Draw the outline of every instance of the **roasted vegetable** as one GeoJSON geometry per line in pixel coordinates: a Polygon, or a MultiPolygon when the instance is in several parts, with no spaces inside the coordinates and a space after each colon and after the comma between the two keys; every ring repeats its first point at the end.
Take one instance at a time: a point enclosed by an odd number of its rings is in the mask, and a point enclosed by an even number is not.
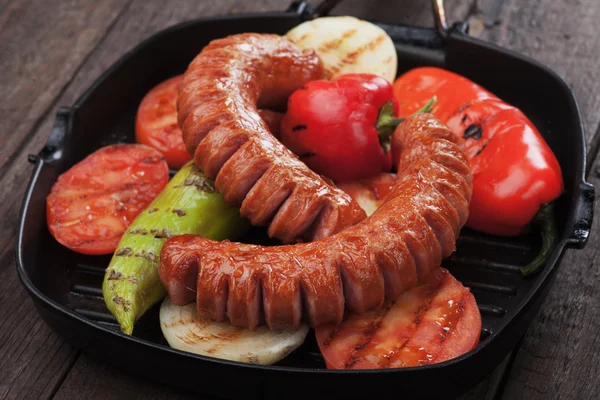
{"type": "Polygon", "coordinates": [[[174,235],[189,233],[217,240],[234,239],[242,235],[249,226],[248,222],[240,216],[237,209],[226,204],[222,196],[216,192],[213,185],[193,163],[189,162],[174,176],[164,189],[152,202],[133,222],[121,240],[106,271],[103,284],[103,295],[108,308],[116,318],[123,332],[131,335],[135,323],[148,309],[164,297],[165,291],[157,272],[160,251],[166,239],[174,235]]]}
{"type": "Polygon", "coordinates": [[[228,322],[220,322],[202,318],[197,312],[195,303],[184,306],[173,305],[168,297],[163,300],[160,310],[160,321],[163,334],[170,346],[179,350],[212,357],[253,364],[269,365],[280,361],[300,346],[304,342],[309,329],[308,325],[304,324],[297,330],[271,330],[265,326],[252,330],[235,327],[228,322]]]}
{"type": "Polygon", "coordinates": [[[394,302],[386,302],[383,307],[361,315],[349,314],[340,325],[318,327],[315,331],[317,342],[328,369],[336,369],[347,370],[400,368],[430,365],[443,362],[460,356],[475,348],[479,342],[482,323],[481,316],[474,295],[445,269],[439,268],[430,274],[423,283],[407,291],[394,302]]]}
{"type": "Polygon", "coordinates": [[[314,171],[327,177],[338,183],[373,177],[381,172],[390,172],[392,165],[392,159],[390,149],[390,139],[393,129],[379,128],[380,113],[384,112],[392,118],[396,116],[398,107],[393,94],[392,85],[380,76],[369,74],[346,74],[330,80],[317,80],[309,83],[292,94],[288,100],[288,108],[281,125],[282,129],[281,141],[314,171]]]}
{"type": "MultiPolygon", "coordinates": [[[[410,70],[397,79],[394,84],[394,92],[400,107],[400,116],[410,114],[435,94],[439,100],[431,112],[455,133],[464,137],[467,153],[473,172],[473,191],[470,208],[470,214],[466,226],[492,235],[513,236],[523,233],[534,223],[543,225],[542,234],[543,247],[538,257],[530,264],[522,268],[522,273],[527,276],[543,266],[551,248],[557,239],[555,217],[551,205],[565,191],[561,167],[555,155],[536,127],[521,110],[497,97],[487,90],[467,78],[450,71],[434,67],[421,67],[410,70]]],[[[397,159],[399,152],[392,148],[392,156],[397,159]]]]}
{"type": "Polygon", "coordinates": [[[75,252],[92,255],[113,254],[122,236],[133,221],[165,187],[169,179],[168,167],[161,153],[148,146],[140,144],[116,144],[100,148],[59,176],[46,200],[47,222],[49,231],[59,243],[75,252]]]}
{"type": "MultiPolygon", "coordinates": [[[[563,191],[564,187],[560,165],[552,151],[533,123],[517,108],[498,98],[487,90],[464,77],[443,69],[432,67],[424,67],[410,70],[394,82],[394,92],[400,107],[400,116],[408,115],[418,108],[432,96],[436,95],[438,100],[431,112],[457,134],[464,137],[468,156],[473,170],[473,190],[468,227],[493,235],[512,236],[522,233],[543,205],[555,200],[563,191]]],[[[398,157],[393,148],[393,157],[398,157]]]]}
{"type": "Polygon", "coordinates": [[[179,86],[184,75],[177,75],[166,80],[153,87],[143,98],[137,110],[135,127],[136,141],[151,146],[163,154],[170,168],[179,169],[191,159],[183,141],[182,132],[177,123],[177,108],[176,104],[179,86]]]}
{"type": "Polygon", "coordinates": [[[303,49],[314,49],[317,53],[333,77],[349,73],[366,73],[378,75],[392,83],[396,76],[397,68],[397,55],[394,43],[388,34],[380,27],[370,22],[349,16],[329,16],[314,19],[300,24],[287,32],[286,37],[294,42],[303,49]]]}

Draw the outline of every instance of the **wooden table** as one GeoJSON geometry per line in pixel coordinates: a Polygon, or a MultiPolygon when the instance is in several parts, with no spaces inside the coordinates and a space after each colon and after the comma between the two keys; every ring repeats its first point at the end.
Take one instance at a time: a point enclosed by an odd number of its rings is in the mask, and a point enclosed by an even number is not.
{"type": "MultiPolygon", "coordinates": [[[[1,181],[0,204],[0,398],[114,399],[141,398],[195,398],[192,394],[144,380],[100,362],[73,348],[47,327],[39,317],[16,274],[14,260],[15,233],[18,210],[32,168],[27,162],[27,155],[39,151],[47,139],[58,107],[71,104],[104,70],[135,45],[152,34],[178,22],[209,15],[250,11],[281,10],[289,5],[287,1],[265,0],[246,1],[240,0],[175,0],[167,4],[157,0],[0,0],[0,91],[3,100],[0,104],[0,177],[1,181]]],[[[595,265],[600,253],[600,218],[596,218],[589,243],[584,251],[567,250],[551,291],[519,347],[481,384],[465,395],[464,399],[600,399],[600,269],[595,265]]],[[[593,164],[600,141],[600,29],[596,23],[600,18],[600,2],[596,0],[446,0],[450,20],[469,20],[473,35],[528,55],[545,63],[565,78],[576,94],[585,120],[590,164],[590,181],[600,188],[600,165],[593,164]]],[[[429,26],[433,23],[428,1],[401,0],[359,1],[348,0],[335,10],[334,14],[348,14],[367,19],[429,26]]]]}

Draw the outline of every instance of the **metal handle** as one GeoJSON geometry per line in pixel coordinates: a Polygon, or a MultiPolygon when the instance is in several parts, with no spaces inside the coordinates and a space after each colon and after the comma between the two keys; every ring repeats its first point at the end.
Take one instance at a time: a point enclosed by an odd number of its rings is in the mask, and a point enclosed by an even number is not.
{"type": "Polygon", "coordinates": [[[328,15],[330,11],[338,5],[342,0],[324,0],[318,4],[313,10],[313,18],[317,18],[316,17],[328,15]]]}
{"type": "Polygon", "coordinates": [[[432,5],[434,16],[435,24],[438,32],[444,39],[447,35],[448,29],[448,25],[445,12],[444,4],[443,0],[432,0],[432,5]]]}
{"type": "MultiPolygon", "coordinates": [[[[308,19],[318,18],[319,17],[326,16],[343,0],[323,0],[313,8],[305,1],[297,1],[291,4],[288,10],[299,14],[308,19]]],[[[448,26],[443,0],[432,0],[432,7],[436,29],[440,37],[444,40],[448,35],[448,31],[452,30],[467,34],[468,26],[465,22],[459,22],[451,26],[448,26]]]]}
{"type": "Polygon", "coordinates": [[[28,161],[34,165],[40,159],[47,161],[52,161],[60,158],[62,154],[62,150],[65,139],[70,129],[72,113],[72,109],[67,107],[60,107],[57,112],[55,122],[52,131],[49,136],[46,144],[39,154],[30,154],[28,157],[28,161]]]}
{"type": "Polygon", "coordinates": [[[575,245],[580,248],[582,248],[587,244],[594,215],[595,190],[594,186],[584,181],[580,186],[581,191],[577,206],[576,218],[572,234],[568,241],[569,244],[575,245]]]}

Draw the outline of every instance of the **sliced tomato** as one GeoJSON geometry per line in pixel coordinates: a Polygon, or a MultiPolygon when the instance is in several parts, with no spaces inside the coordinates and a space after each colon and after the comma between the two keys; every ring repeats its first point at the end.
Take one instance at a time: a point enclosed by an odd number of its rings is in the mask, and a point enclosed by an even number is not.
{"type": "Polygon", "coordinates": [[[149,146],[138,144],[119,144],[104,147],[88,156],[59,177],[46,200],[47,210],[47,223],[51,233],[59,243],[77,252],[87,254],[109,254],[114,252],[124,232],[139,213],[145,209],[167,184],[169,177],[168,167],[162,154],[149,146]]]}
{"type": "Polygon", "coordinates": [[[382,205],[387,195],[391,193],[396,179],[396,175],[392,173],[381,173],[371,177],[356,181],[346,182],[341,182],[336,185],[354,199],[365,212],[370,215],[382,205]]]}
{"type": "Polygon", "coordinates": [[[482,326],[480,313],[473,295],[445,269],[439,268],[422,284],[407,292],[394,303],[388,303],[381,309],[362,315],[351,315],[339,326],[327,326],[316,329],[316,338],[321,352],[329,369],[365,369],[396,368],[434,364],[458,357],[474,348],[478,343],[482,326]]]}
{"type": "Polygon", "coordinates": [[[137,112],[135,129],[137,142],[151,146],[161,152],[165,157],[170,168],[177,169],[181,168],[191,157],[187,151],[183,141],[182,132],[178,125],[176,104],[179,86],[184,76],[179,74],[159,84],[150,90],[141,101],[137,112]]]}

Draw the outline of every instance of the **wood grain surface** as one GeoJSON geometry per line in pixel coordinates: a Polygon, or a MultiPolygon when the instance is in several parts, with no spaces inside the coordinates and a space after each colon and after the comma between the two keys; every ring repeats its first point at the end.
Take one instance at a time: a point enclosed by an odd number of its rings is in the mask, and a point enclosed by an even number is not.
{"type": "MultiPolygon", "coordinates": [[[[584,251],[567,250],[557,274],[553,287],[533,322],[518,351],[499,394],[503,399],[600,399],[600,292],[600,269],[596,260],[600,255],[600,220],[595,218],[589,241],[584,251]]],[[[600,1],[563,0],[559,1],[527,0],[501,1],[503,6],[495,21],[489,21],[486,28],[486,16],[494,2],[484,2],[474,9],[470,18],[471,34],[496,43],[539,60],[561,75],[572,88],[579,103],[586,126],[586,134],[590,143],[599,130],[600,118],[600,44],[597,20],[600,16],[600,1]]],[[[600,181],[598,166],[593,164],[589,179],[598,189],[600,181]]],[[[593,161],[598,147],[588,145],[593,161]]]]}
{"type": "MultiPolygon", "coordinates": [[[[166,3],[157,0],[105,1],[79,0],[66,2],[59,0],[0,0],[0,66],[3,72],[0,89],[5,101],[0,104],[0,181],[4,190],[0,192],[0,322],[0,383],[0,399],[72,398],[85,399],[173,398],[190,399],[198,396],[145,380],[100,362],[72,348],[42,322],[16,275],[14,262],[15,228],[21,200],[32,169],[26,155],[39,152],[48,137],[58,106],[71,104],[103,71],[135,45],[152,34],[176,23],[203,16],[250,11],[280,10],[288,7],[288,2],[273,0],[231,0],[215,1],[177,0],[166,3]]],[[[465,395],[464,399],[502,398],[509,399],[587,399],[600,398],[600,309],[600,271],[595,265],[600,252],[600,219],[596,217],[589,243],[585,250],[567,250],[553,287],[520,347],[485,381],[465,395]]],[[[563,76],[573,89],[581,107],[590,144],[600,122],[600,41],[596,22],[600,17],[600,3],[596,0],[452,0],[446,0],[450,20],[469,20],[472,35],[494,42],[542,61],[563,76]]],[[[334,14],[347,14],[368,19],[426,26],[433,24],[428,1],[382,0],[376,3],[358,0],[347,0],[334,10],[334,14]]],[[[594,167],[589,181],[600,184],[600,175],[594,167]]]]}

